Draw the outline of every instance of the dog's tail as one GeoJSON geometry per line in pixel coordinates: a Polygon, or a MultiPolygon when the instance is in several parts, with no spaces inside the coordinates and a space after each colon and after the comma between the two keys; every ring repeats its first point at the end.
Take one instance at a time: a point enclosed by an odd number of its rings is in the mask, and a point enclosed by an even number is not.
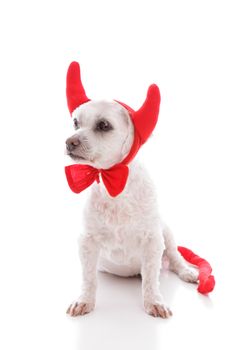
{"type": "Polygon", "coordinates": [[[199,281],[198,288],[197,287],[198,292],[203,293],[201,294],[206,294],[214,290],[215,284],[215,279],[213,275],[211,275],[212,269],[211,265],[204,259],[200,257],[190,250],[184,247],[178,246],[178,250],[182,256],[183,256],[186,261],[198,267],[199,273],[199,278],[198,276],[199,281]]]}

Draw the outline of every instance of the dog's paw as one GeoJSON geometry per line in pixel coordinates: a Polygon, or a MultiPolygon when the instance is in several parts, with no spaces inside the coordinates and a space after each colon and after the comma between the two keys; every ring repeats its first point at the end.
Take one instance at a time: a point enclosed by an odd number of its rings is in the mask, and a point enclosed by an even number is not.
{"type": "Polygon", "coordinates": [[[191,267],[187,267],[178,272],[179,277],[184,281],[186,282],[193,283],[197,283],[198,281],[198,276],[199,274],[197,269],[191,267]]]}
{"type": "Polygon", "coordinates": [[[166,318],[168,318],[173,315],[172,314],[171,310],[163,304],[159,303],[156,303],[144,302],[144,307],[146,312],[150,315],[154,317],[161,317],[165,319],[166,318]]]}
{"type": "Polygon", "coordinates": [[[93,302],[82,302],[74,301],[69,307],[66,312],[69,315],[73,317],[75,317],[80,315],[84,315],[90,312],[94,309],[95,305],[95,303],[93,302]]]}

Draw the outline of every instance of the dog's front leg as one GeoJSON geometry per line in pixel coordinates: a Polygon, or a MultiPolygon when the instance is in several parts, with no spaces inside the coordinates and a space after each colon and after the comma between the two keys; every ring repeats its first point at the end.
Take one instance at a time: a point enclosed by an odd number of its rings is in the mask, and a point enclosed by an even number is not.
{"type": "Polygon", "coordinates": [[[151,315],[157,317],[167,318],[172,315],[171,311],[164,304],[163,298],[160,292],[159,287],[159,281],[160,271],[162,263],[162,257],[164,249],[164,243],[162,237],[158,237],[150,236],[146,240],[143,246],[142,259],[141,271],[142,279],[142,290],[144,306],[146,312],[151,315]]]}
{"type": "Polygon", "coordinates": [[[93,310],[95,305],[95,301],[97,284],[97,265],[99,253],[99,246],[91,235],[85,235],[80,238],[79,243],[79,252],[82,268],[82,273],[83,277],[82,284],[82,291],[80,296],[77,301],[74,301],[68,308],[67,312],[70,316],[74,316],[83,315],[93,310]]]}

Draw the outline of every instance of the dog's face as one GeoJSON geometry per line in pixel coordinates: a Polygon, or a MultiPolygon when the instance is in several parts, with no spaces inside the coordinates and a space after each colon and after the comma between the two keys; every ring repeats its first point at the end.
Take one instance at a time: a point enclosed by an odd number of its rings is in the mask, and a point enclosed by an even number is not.
{"type": "Polygon", "coordinates": [[[77,108],[72,114],[73,126],[75,130],[74,134],[66,140],[66,153],[77,163],[84,164],[88,164],[97,168],[106,169],[123,160],[129,152],[133,142],[134,136],[134,129],[133,124],[127,110],[117,102],[113,101],[90,101],[77,108]]]}

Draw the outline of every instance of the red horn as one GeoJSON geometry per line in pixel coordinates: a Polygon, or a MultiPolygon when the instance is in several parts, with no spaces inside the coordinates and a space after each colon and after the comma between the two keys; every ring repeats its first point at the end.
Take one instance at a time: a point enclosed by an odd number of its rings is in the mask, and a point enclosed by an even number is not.
{"type": "Polygon", "coordinates": [[[87,97],[81,81],[80,68],[79,63],[77,62],[72,62],[69,67],[68,69],[67,76],[67,84],[66,88],[67,102],[70,113],[72,114],[73,111],[82,104],[91,100],[87,97]]]}
{"type": "Polygon", "coordinates": [[[147,96],[145,101],[140,109],[133,114],[133,121],[136,129],[141,139],[143,145],[148,138],[151,134],[156,125],[158,118],[160,102],[160,95],[159,88],[154,84],[149,87],[149,88],[147,92],[147,96]]]}

